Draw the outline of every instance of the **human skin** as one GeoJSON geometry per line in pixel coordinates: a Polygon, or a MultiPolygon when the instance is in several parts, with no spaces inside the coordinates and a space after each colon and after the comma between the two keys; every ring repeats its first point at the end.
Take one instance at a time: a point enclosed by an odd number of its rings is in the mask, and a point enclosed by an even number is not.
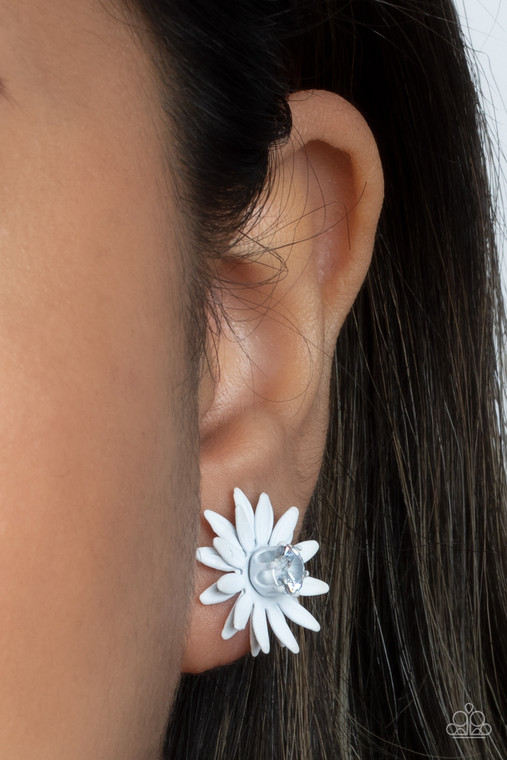
{"type": "MultiPolygon", "coordinates": [[[[180,669],[197,672],[230,662],[248,651],[248,630],[225,642],[219,637],[228,610],[204,608],[197,596],[217,575],[194,562],[199,524],[201,546],[213,540],[198,511],[207,507],[233,520],[232,488],[240,486],[254,503],[263,489],[272,497],[276,520],[289,505],[299,505],[301,521],[318,477],[327,430],[329,385],[335,340],[368,270],[382,195],[382,172],[373,136],[357,110],[333,92],[293,93],[290,102],[295,137],[277,159],[276,191],[257,217],[255,233],[264,255],[231,264],[236,285],[221,292],[222,331],[194,397],[187,355],[185,268],[191,248],[172,190],[170,125],[163,114],[146,39],[127,23],[123,9],[101,0],[0,0],[0,401],[0,756],[20,760],[36,757],[71,760],[154,760],[161,756],[161,743],[180,669]],[[264,273],[276,271],[281,253],[286,271],[273,287],[264,273]]],[[[216,265],[218,277],[231,275],[225,260],[216,265]]]]}
{"type": "Polygon", "coordinates": [[[42,758],[73,760],[156,759],[178,677],[193,576],[198,480],[193,410],[185,394],[189,373],[184,351],[182,260],[178,245],[179,218],[172,199],[166,161],[168,130],[159,107],[148,56],[122,21],[97,0],[0,0],[0,167],[0,755],[11,760],[42,758]]]}

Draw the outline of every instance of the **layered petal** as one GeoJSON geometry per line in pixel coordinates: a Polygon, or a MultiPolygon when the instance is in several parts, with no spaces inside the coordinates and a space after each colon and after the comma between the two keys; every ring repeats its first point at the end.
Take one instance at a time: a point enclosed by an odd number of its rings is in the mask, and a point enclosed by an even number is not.
{"type": "Polygon", "coordinates": [[[304,579],[301,589],[299,593],[300,596],[314,596],[329,592],[329,588],[328,584],[321,580],[309,576],[304,579]]]}
{"type": "Polygon", "coordinates": [[[319,549],[319,543],[315,540],[307,540],[295,544],[294,548],[298,549],[305,563],[309,560],[316,554],[319,549]]]}
{"type": "Polygon", "coordinates": [[[255,637],[264,653],[269,653],[270,649],[269,635],[266,616],[266,611],[263,603],[255,601],[254,603],[251,621],[255,637]]]}
{"type": "Polygon", "coordinates": [[[278,605],[285,616],[297,624],[314,631],[320,631],[320,624],[313,615],[298,602],[297,598],[282,594],[278,600],[278,605]]]}
{"type": "Polygon", "coordinates": [[[213,547],[199,547],[196,552],[196,559],[206,566],[223,571],[230,571],[232,568],[213,547]]]}
{"type": "Polygon", "coordinates": [[[217,581],[217,587],[220,592],[227,594],[235,594],[244,589],[244,585],[245,581],[241,573],[232,572],[224,575],[217,581]]]}
{"type": "Polygon", "coordinates": [[[294,653],[297,654],[299,651],[299,646],[285,619],[284,615],[276,603],[272,603],[267,608],[267,616],[272,629],[278,639],[294,653]]]}
{"type": "Polygon", "coordinates": [[[235,527],[231,522],[221,515],[211,510],[205,510],[204,515],[213,530],[219,537],[223,538],[239,548],[241,548],[241,545],[238,539],[235,527]]]}
{"type": "Polygon", "coordinates": [[[200,601],[204,604],[207,605],[219,603],[226,601],[231,598],[235,594],[225,594],[219,591],[216,582],[202,592],[199,597],[200,601]]]}
{"type": "Polygon", "coordinates": [[[281,544],[291,544],[292,539],[299,515],[299,511],[297,507],[291,507],[278,520],[273,530],[269,541],[269,545],[274,546],[281,544]]]}
{"type": "Polygon", "coordinates": [[[237,546],[229,541],[221,537],[216,537],[213,541],[213,545],[216,550],[228,564],[235,568],[242,569],[246,562],[246,557],[244,552],[238,542],[237,546]]]}
{"type": "Polygon", "coordinates": [[[234,492],[236,528],[236,533],[241,544],[246,553],[252,552],[255,546],[254,513],[251,504],[243,492],[239,488],[235,488],[234,492]]]}
{"type": "Polygon", "coordinates": [[[245,591],[237,600],[234,606],[234,627],[238,630],[242,630],[245,628],[251,613],[253,605],[253,598],[251,594],[245,591]]]}
{"type": "Polygon", "coordinates": [[[259,654],[260,650],[260,646],[255,636],[255,635],[252,624],[250,627],[250,642],[251,652],[254,657],[255,657],[259,654]]]}
{"type": "Polygon", "coordinates": [[[254,523],[255,529],[256,545],[259,547],[267,545],[273,528],[274,516],[272,506],[269,497],[266,493],[261,493],[256,507],[254,523]]]}
{"type": "Polygon", "coordinates": [[[238,632],[234,627],[233,623],[234,611],[234,605],[229,614],[222,630],[221,635],[224,640],[228,640],[238,632]]]}

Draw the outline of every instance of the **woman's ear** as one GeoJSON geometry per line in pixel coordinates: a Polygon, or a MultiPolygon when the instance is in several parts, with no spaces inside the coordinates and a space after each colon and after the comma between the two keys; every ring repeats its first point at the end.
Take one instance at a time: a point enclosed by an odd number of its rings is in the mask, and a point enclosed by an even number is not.
{"type": "MultiPolygon", "coordinates": [[[[293,125],[290,142],[276,151],[271,191],[254,217],[255,224],[247,239],[255,241],[255,255],[225,261],[218,274],[223,284],[217,291],[223,316],[216,352],[217,366],[202,379],[201,432],[201,508],[214,510],[234,522],[233,488],[239,486],[254,505],[262,491],[269,493],[277,519],[290,505],[299,506],[301,522],[317,480],[323,454],[328,424],[328,402],[332,360],[337,336],[368,271],[383,194],[383,176],[375,140],[360,113],[338,95],[324,91],[299,92],[290,97],[293,125]]],[[[234,600],[204,607],[197,596],[221,574],[197,563],[195,595],[183,668],[187,672],[197,672],[232,661],[250,650],[248,628],[224,642],[221,631],[234,600]]],[[[200,546],[212,545],[213,532],[202,519],[200,546]]]]}

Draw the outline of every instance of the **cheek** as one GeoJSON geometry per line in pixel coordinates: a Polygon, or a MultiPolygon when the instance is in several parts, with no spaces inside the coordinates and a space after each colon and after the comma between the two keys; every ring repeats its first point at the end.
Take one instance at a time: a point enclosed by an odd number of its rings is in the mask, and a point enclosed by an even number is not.
{"type": "Polygon", "coordinates": [[[0,620],[0,735],[2,744],[46,756],[61,757],[137,757],[135,747],[147,746],[145,733],[157,739],[177,677],[193,574],[193,526],[197,521],[197,466],[193,452],[192,412],[183,401],[187,369],[178,295],[180,279],[176,241],[164,218],[168,209],[152,176],[117,151],[114,142],[89,130],[87,139],[64,133],[41,149],[27,138],[12,165],[5,154],[0,301],[0,420],[0,620]]]}

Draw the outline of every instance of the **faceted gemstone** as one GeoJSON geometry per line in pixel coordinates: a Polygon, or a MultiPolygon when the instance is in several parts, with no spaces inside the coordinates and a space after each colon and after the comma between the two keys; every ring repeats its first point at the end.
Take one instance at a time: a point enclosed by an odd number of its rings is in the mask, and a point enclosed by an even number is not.
{"type": "Polygon", "coordinates": [[[282,586],[286,592],[293,595],[299,592],[308,573],[304,570],[304,563],[298,550],[289,544],[279,546],[276,551],[274,560],[275,564],[273,571],[275,582],[277,586],[282,586]]]}

